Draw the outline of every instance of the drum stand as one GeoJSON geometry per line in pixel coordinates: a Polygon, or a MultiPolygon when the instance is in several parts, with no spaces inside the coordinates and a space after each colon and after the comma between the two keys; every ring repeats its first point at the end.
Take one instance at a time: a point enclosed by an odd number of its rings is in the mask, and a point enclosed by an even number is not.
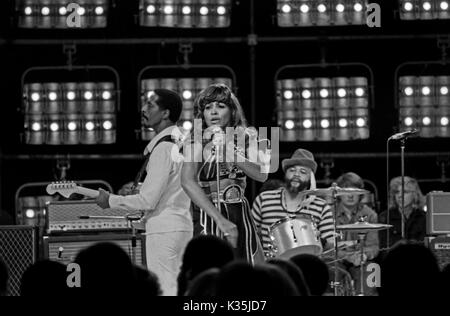
{"type": "Polygon", "coordinates": [[[337,184],[333,182],[332,187],[332,198],[334,206],[334,238],[334,249],[335,253],[334,268],[334,279],[331,283],[331,285],[334,290],[334,295],[338,297],[338,288],[342,285],[338,281],[338,276],[337,272],[339,258],[338,260],[338,236],[336,226],[337,228],[337,184]]]}
{"type": "Polygon", "coordinates": [[[360,243],[360,294],[357,296],[364,296],[364,262],[365,264],[364,254],[365,238],[367,233],[365,232],[358,232],[358,236],[360,243]]]}

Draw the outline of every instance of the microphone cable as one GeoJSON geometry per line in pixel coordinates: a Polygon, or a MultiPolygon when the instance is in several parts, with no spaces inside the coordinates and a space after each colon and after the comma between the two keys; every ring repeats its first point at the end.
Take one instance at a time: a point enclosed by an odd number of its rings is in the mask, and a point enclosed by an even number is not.
{"type": "MultiPolygon", "coordinates": [[[[389,176],[389,145],[391,138],[390,136],[387,140],[386,145],[386,192],[387,190],[386,201],[387,215],[386,224],[389,225],[390,223],[390,209],[389,205],[390,197],[389,176]]],[[[389,229],[387,229],[386,232],[386,248],[389,248],[390,244],[389,241],[389,229]]]]}

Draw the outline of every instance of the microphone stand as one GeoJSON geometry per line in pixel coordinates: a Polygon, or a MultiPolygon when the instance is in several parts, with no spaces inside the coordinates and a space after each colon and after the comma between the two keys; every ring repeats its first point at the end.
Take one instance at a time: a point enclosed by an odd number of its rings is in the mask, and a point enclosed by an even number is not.
{"type": "MultiPolygon", "coordinates": [[[[223,144],[223,136],[222,134],[219,136],[214,135],[213,138],[213,145],[215,146],[216,156],[216,188],[217,192],[216,201],[216,207],[220,215],[221,213],[220,190],[220,156],[221,158],[220,151],[221,147],[223,144]]],[[[222,233],[219,234],[222,236],[222,233]]]]}
{"type": "MultiPolygon", "coordinates": [[[[402,239],[405,239],[405,220],[404,209],[405,185],[404,181],[405,175],[405,155],[404,157],[406,138],[419,132],[418,130],[414,129],[412,130],[396,134],[388,138],[388,144],[390,139],[399,139],[401,142],[401,191],[402,189],[401,198],[402,200],[400,213],[401,215],[401,233],[402,239]]],[[[389,205],[388,207],[388,225],[389,223],[389,205]]],[[[389,231],[387,234],[389,235],[389,231]]]]}
{"type": "Polygon", "coordinates": [[[404,181],[405,173],[405,162],[404,155],[405,149],[406,137],[401,139],[401,146],[400,144],[401,150],[401,188],[402,192],[401,199],[402,200],[401,207],[401,235],[403,240],[405,237],[405,223],[404,206],[405,198],[404,200],[405,192],[405,185],[404,181]]]}
{"type": "Polygon", "coordinates": [[[333,282],[334,296],[338,296],[338,287],[341,285],[338,281],[338,260],[339,262],[338,255],[338,236],[336,226],[337,228],[337,214],[338,210],[337,199],[337,184],[333,182],[332,187],[332,196],[334,207],[334,248],[335,252],[334,269],[334,280],[333,282]]]}

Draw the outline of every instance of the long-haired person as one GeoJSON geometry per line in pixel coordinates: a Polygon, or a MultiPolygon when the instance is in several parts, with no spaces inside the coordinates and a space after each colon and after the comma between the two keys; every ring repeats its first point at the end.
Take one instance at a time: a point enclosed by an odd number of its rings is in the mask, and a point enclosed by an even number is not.
{"type": "MultiPolygon", "coordinates": [[[[402,216],[404,217],[405,229],[405,234],[404,239],[410,240],[423,241],[426,233],[426,215],[424,211],[425,198],[416,179],[406,176],[404,177],[404,207],[402,211],[402,192],[401,177],[393,178],[390,182],[389,215],[389,224],[394,226],[388,230],[389,234],[389,245],[387,245],[387,234],[384,230],[380,232],[380,243],[382,247],[390,247],[402,238],[402,216]]],[[[387,223],[388,212],[384,211],[379,216],[380,223],[387,223]]]]}
{"type": "Polygon", "coordinates": [[[182,186],[193,202],[194,234],[212,234],[228,240],[236,249],[236,256],[252,263],[264,260],[259,239],[255,232],[254,224],[251,217],[249,204],[244,195],[247,176],[257,181],[264,182],[267,178],[267,174],[261,168],[262,163],[248,159],[248,148],[241,148],[233,135],[231,144],[225,140],[223,144],[214,142],[218,131],[228,132],[232,128],[237,132],[237,138],[242,137],[247,126],[243,111],[238,100],[229,87],[223,84],[213,84],[202,91],[194,102],[194,110],[196,119],[201,119],[202,125],[202,136],[200,140],[195,138],[189,142],[184,151],[185,157],[182,173],[182,186]],[[217,158],[219,158],[219,188],[217,188],[217,158]]]}

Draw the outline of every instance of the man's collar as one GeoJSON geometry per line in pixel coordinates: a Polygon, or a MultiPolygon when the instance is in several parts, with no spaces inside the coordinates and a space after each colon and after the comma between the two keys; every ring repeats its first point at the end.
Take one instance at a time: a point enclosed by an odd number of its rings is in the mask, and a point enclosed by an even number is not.
{"type": "MultiPolygon", "coordinates": [[[[304,196],[304,197],[300,203],[299,209],[303,208],[307,206],[314,201],[317,197],[313,195],[309,196],[304,196]]],[[[284,195],[289,194],[287,188],[284,187],[279,190],[281,190],[281,194],[284,195]]]]}
{"type": "Polygon", "coordinates": [[[179,141],[179,140],[183,135],[179,128],[175,125],[172,125],[167,127],[155,136],[149,143],[146,147],[144,151],[144,155],[147,155],[154,147],[160,139],[171,134],[173,139],[177,142],[179,141]]]}

